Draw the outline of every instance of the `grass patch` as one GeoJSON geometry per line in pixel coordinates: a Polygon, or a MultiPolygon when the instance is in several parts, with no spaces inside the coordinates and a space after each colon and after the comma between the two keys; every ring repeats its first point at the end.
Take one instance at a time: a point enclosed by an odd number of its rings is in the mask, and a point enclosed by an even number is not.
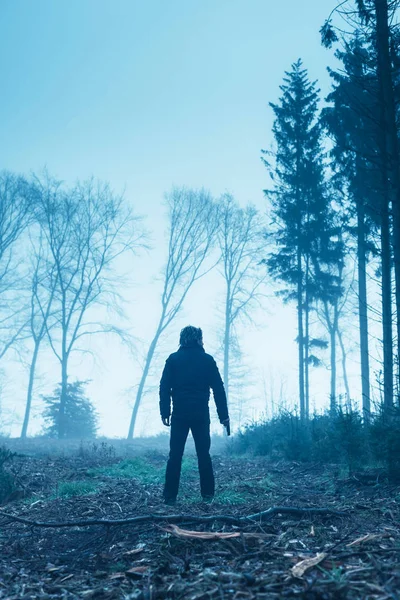
{"type": "MultiPolygon", "coordinates": [[[[249,499],[249,495],[245,492],[238,490],[234,486],[228,485],[216,491],[214,502],[217,504],[234,505],[244,504],[249,499]]],[[[179,497],[181,501],[186,504],[197,504],[202,501],[199,486],[195,488],[191,487],[189,490],[184,488],[180,491],[179,497]]]]}
{"type": "Polygon", "coordinates": [[[57,494],[58,497],[70,497],[81,496],[85,495],[90,494],[96,491],[97,487],[93,482],[87,481],[69,481],[67,482],[62,482],[58,485],[57,494]]]}
{"type": "Polygon", "coordinates": [[[103,475],[107,477],[132,479],[136,479],[145,484],[154,483],[160,483],[162,470],[160,467],[150,463],[141,457],[130,459],[125,459],[118,463],[108,466],[95,468],[88,471],[88,475],[103,475]]]}
{"type": "MultiPolygon", "coordinates": [[[[118,463],[108,466],[95,468],[88,470],[88,475],[94,476],[101,475],[108,477],[134,479],[138,480],[143,484],[159,484],[163,483],[165,474],[166,461],[161,465],[155,464],[142,457],[138,457],[131,459],[126,459],[118,463]]],[[[181,475],[183,480],[188,478],[190,479],[196,475],[197,471],[197,462],[191,457],[184,457],[182,463],[182,468],[181,475]]]]}
{"type": "Polygon", "coordinates": [[[246,495],[238,491],[233,489],[225,488],[216,494],[216,502],[219,503],[229,505],[237,505],[245,503],[248,499],[246,495]]]}
{"type": "Polygon", "coordinates": [[[185,479],[189,478],[190,479],[198,478],[198,469],[197,460],[190,456],[185,456],[182,461],[181,478],[185,479]]]}

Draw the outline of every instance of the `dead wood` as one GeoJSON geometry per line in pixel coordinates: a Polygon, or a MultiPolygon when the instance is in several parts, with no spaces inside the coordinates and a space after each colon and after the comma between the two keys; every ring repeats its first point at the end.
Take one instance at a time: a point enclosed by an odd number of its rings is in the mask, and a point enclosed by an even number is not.
{"type": "Polygon", "coordinates": [[[123,519],[95,519],[64,521],[37,521],[33,520],[6,512],[0,508],[0,515],[8,519],[30,526],[46,528],[85,527],[98,525],[109,526],[118,526],[151,522],[181,523],[184,522],[204,523],[218,521],[231,524],[238,525],[250,522],[258,521],[262,522],[271,518],[275,515],[290,515],[299,517],[315,515],[326,516],[346,516],[347,512],[323,508],[305,508],[273,506],[266,510],[261,512],[246,516],[236,517],[228,515],[217,514],[213,515],[176,515],[153,514],[130,517],[123,519]]]}

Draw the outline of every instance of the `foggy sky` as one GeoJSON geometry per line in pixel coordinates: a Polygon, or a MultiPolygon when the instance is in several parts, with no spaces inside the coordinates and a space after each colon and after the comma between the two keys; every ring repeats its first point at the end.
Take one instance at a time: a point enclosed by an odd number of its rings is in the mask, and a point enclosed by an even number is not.
{"type": "MultiPolygon", "coordinates": [[[[90,356],[78,354],[71,363],[70,378],[91,379],[89,392],[101,415],[102,433],[126,436],[130,402],[135,396],[127,390],[138,382],[141,353],[153,332],[158,314],[159,282],[155,279],[165,258],[163,193],[173,185],[204,186],[216,196],[230,190],[242,205],[250,201],[265,212],[263,190],[268,184],[268,174],[260,159],[260,150],[272,144],[272,113],[267,102],[277,100],[284,72],[301,56],[313,79],[318,79],[324,94],[328,89],[327,65],[333,63],[332,53],[321,48],[318,30],[336,3],[331,0],[201,0],[4,0],[0,4],[0,47],[2,92],[0,96],[0,167],[26,173],[47,167],[50,173],[70,183],[93,175],[109,182],[117,190],[125,189],[126,198],[146,219],[146,226],[152,233],[152,250],[122,266],[137,284],[124,291],[129,324],[139,340],[134,358],[116,340],[91,340],[91,345],[100,358],[95,363],[90,356]]],[[[271,291],[264,310],[255,315],[258,328],[245,328],[244,347],[252,377],[256,384],[248,401],[249,415],[258,415],[264,406],[261,372],[265,373],[268,388],[272,377],[285,380],[288,397],[295,399],[297,382],[296,325],[294,307],[282,307],[271,291]]],[[[206,348],[213,353],[218,347],[216,333],[221,320],[217,305],[222,283],[216,272],[195,286],[182,313],[160,349],[152,383],[156,384],[165,357],[176,349],[178,328],[188,323],[204,327],[206,348]]],[[[6,400],[9,409],[15,408],[17,417],[23,412],[25,368],[8,359],[6,400]]],[[[37,394],[51,390],[59,379],[56,363],[48,350],[41,357],[35,400],[38,412],[37,394]]],[[[138,422],[138,432],[154,433],[162,428],[158,420],[157,390],[152,388],[138,422]]],[[[329,401],[329,373],[323,368],[313,375],[311,395],[318,407],[329,401]]],[[[352,356],[349,361],[356,390],[357,356],[352,356]]]]}

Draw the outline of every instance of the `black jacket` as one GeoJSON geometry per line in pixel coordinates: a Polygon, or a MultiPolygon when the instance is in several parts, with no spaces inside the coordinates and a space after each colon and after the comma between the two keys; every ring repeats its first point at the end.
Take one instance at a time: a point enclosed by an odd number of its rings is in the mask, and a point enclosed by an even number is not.
{"type": "Polygon", "coordinates": [[[160,383],[160,411],[162,419],[171,415],[171,396],[173,404],[173,416],[194,419],[209,418],[209,406],[210,388],[212,389],[219,419],[221,423],[228,418],[227,401],[223,383],[217,366],[213,357],[205,352],[201,346],[182,347],[176,352],[170,355],[166,362],[160,383]]]}

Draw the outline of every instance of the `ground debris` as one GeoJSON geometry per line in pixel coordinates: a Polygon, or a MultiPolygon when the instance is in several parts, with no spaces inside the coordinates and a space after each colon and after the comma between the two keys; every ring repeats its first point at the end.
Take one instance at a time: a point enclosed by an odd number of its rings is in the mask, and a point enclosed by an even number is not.
{"type": "Polygon", "coordinates": [[[21,472],[25,487],[32,491],[29,499],[14,501],[0,509],[0,600],[72,598],[139,600],[176,599],[206,600],[219,599],[305,598],[316,600],[396,598],[400,584],[400,502],[400,488],[383,483],[373,487],[338,481],[334,467],[281,462],[273,464],[264,459],[223,457],[214,459],[218,485],[216,500],[210,504],[204,504],[199,496],[196,463],[189,461],[182,474],[182,490],[176,510],[162,504],[162,476],[166,455],[159,454],[144,458],[151,467],[135,476],[124,476],[125,459],[109,456],[105,465],[80,457],[31,457],[21,472]],[[95,520],[91,527],[40,528],[29,523],[81,522],[95,520]],[[64,481],[72,482],[63,489],[92,490],[75,496],[62,496],[58,491],[64,481]],[[191,518],[189,527],[173,520],[177,513],[191,518]],[[140,518],[127,526],[121,524],[133,515],[140,518]],[[79,484],[86,480],[96,483],[92,487],[79,484]],[[215,515],[226,516],[225,521],[215,519],[215,515]],[[13,517],[19,516],[26,522],[17,522],[13,517]],[[157,514],[161,519],[148,519],[157,514]]]}

